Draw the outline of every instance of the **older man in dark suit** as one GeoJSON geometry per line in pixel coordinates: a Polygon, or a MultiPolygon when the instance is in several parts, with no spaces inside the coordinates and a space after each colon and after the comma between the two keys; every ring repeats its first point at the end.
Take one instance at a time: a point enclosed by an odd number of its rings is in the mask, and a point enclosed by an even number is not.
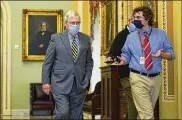
{"type": "Polygon", "coordinates": [[[55,99],[56,104],[55,105],[55,115],[54,119],[82,119],[83,115],[83,105],[87,90],[88,90],[93,67],[93,62],[90,43],[90,37],[83,33],[79,32],[80,26],[80,17],[78,13],[73,11],[70,11],[66,14],[65,19],[66,31],[61,33],[53,34],[49,46],[46,53],[46,57],[43,65],[42,78],[43,87],[43,91],[47,94],[52,90],[53,95],[55,99]]]}

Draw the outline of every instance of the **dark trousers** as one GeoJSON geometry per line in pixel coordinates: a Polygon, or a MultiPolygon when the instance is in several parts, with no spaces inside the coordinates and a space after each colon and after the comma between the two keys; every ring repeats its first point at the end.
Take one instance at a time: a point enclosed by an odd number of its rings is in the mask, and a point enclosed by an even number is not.
{"type": "Polygon", "coordinates": [[[78,119],[80,119],[78,120],[83,119],[83,106],[86,94],[86,91],[79,93],[77,91],[76,84],[76,80],[74,80],[74,81],[71,92],[68,94],[53,94],[55,101],[55,113],[54,118],[55,120],[66,119],[74,119],[74,120],[78,119]]]}

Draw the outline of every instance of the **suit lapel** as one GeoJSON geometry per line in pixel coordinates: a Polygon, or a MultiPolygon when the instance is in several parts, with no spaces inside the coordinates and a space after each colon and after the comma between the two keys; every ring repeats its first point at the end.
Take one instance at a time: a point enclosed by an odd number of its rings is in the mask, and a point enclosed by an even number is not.
{"type": "Polygon", "coordinates": [[[84,40],[83,42],[83,37],[81,33],[79,31],[78,35],[79,41],[79,52],[77,57],[77,61],[80,56],[82,50],[83,44],[84,40]]]}
{"type": "Polygon", "coordinates": [[[64,34],[61,36],[62,40],[63,43],[68,52],[68,53],[72,60],[73,60],[72,51],[69,40],[68,33],[66,31],[62,33],[64,34]]]}

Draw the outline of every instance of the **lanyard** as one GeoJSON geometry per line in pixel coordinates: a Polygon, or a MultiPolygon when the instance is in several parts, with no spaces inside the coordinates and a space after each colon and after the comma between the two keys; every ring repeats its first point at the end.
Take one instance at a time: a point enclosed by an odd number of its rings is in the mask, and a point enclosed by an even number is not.
{"type": "MultiPolygon", "coordinates": [[[[141,38],[140,31],[138,31],[138,35],[139,37],[142,50],[142,54],[144,55],[143,48],[144,50],[144,44],[142,44],[142,39],[141,38]]],[[[148,36],[148,40],[150,36],[152,31],[152,26],[149,34],[148,36]]]]}

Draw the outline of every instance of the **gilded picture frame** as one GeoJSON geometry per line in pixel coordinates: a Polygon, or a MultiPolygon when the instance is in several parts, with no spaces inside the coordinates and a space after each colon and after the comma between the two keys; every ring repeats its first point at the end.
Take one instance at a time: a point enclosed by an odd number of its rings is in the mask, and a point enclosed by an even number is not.
{"type": "Polygon", "coordinates": [[[109,51],[112,44],[112,42],[114,39],[117,31],[116,26],[116,14],[117,16],[116,10],[117,6],[116,8],[116,1],[108,1],[108,2],[102,5],[101,6],[101,55],[107,55],[109,51]]]}
{"type": "Polygon", "coordinates": [[[149,1],[142,0],[142,4],[143,6],[147,6],[148,7],[152,9],[150,10],[152,10],[154,14],[154,18],[153,25],[154,27],[158,27],[158,13],[157,15],[158,11],[158,6],[157,8],[158,4],[158,1],[153,0],[149,1]]]}
{"type": "Polygon", "coordinates": [[[22,36],[23,40],[22,45],[22,59],[23,61],[30,60],[44,60],[45,58],[46,51],[50,40],[51,40],[51,35],[55,33],[63,31],[63,10],[57,9],[51,10],[53,9],[23,9],[22,23],[23,23],[22,28],[23,26],[22,32],[22,36]]]}

